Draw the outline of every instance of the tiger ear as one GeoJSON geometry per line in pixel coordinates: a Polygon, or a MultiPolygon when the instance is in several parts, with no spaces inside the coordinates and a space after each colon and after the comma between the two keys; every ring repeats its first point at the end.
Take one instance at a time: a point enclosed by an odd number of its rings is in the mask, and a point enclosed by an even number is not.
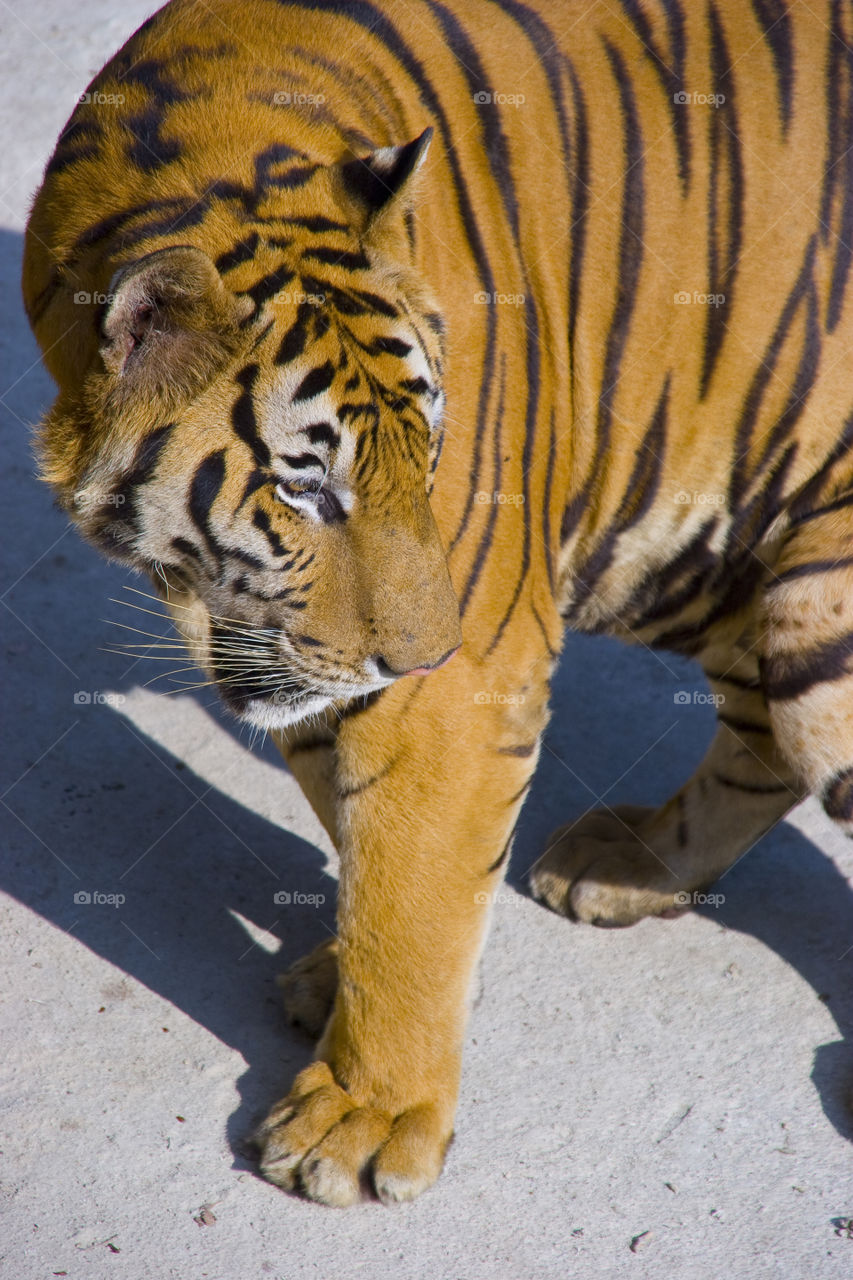
{"type": "Polygon", "coordinates": [[[344,163],[341,167],[344,188],[350,199],[360,207],[363,217],[362,231],[392,209],[408,208],[411,202],[414,175],[424,162],[434,131],[430,125],[421,135],[406,144],[380,148],[364,156],[344,163]]]}
{"type": "Polygon", "coordinates": [[[175,403],[199,393],[236,347],[240,321],[253,311],[251,298],[234,296],[225,286],[211,258],[195,246],[181,245],[160,249],[118,269],[109,285],[106,309],[102,317],[100,356],[113,381],[112,394],[122,400],[139,395],[175,403]]]}

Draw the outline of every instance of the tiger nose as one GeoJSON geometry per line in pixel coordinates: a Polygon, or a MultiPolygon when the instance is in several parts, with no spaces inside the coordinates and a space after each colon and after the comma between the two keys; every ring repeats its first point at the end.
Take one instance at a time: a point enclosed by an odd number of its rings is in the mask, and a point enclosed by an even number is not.
{"type": "Polygon", "coordinates": [[[378,673],[382,678],[391,679],[396,679],[406,675],[426,675],[446,664],[458,650],[460,646],[456,645],[445,653],[438,661],[429,666],[423,666],[399,670],[395,669],[380,655],[375,655],[372,660],[378,673]]]}

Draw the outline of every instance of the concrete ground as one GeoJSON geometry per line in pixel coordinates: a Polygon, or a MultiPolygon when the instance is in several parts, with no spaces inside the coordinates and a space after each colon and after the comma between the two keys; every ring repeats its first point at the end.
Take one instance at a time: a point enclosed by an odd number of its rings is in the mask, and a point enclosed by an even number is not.
{"type": "Polygon", "coordinates": [[[163,696],[145,685],[152,671],[103,652],[116,633],[107,620],[146,618],[110,601],[146,585],[103,562],[77,538],[34,477],[27,436],[53,395],[19,305],[18,282],[25,209],[59,129],[89,77],[149,11],[148,0],[2,0],[0,229],[3,486],[4,761],[2,986],[3,1068],[2,1276],[15,1280],[125,1276],[129,1280],[349,1280],[527,1280],[532,1277],[829,1280],[853,1275],[853,1194],[849,1095],[853,1060],[841,1043],[853,1016],[849,978],[853,954],[852,851],[811,801],[746,856],[715,887],[723,898],[682,919],[612,932],[571,925],[532,903],[523,878],[550,828],[596,801],[662,801],[698,761],[712,728],[709,708],[674,694],[703,688],[692,664],[598,641],[570,638],[554,692],[554,716],[483,962],[479,998],[470,1024],[456,1140],[440,1183],[411,1207],[330,1210],[289,1197],[257,1178],[240,1139],[310,1056],[310,1045],[282,1022],[272,978],[333,929],[336,859],[314,816],[274,752],[249,748],[205,695],[163,696]],[[278,906],[275,891],[324,898],[278,906]]]}

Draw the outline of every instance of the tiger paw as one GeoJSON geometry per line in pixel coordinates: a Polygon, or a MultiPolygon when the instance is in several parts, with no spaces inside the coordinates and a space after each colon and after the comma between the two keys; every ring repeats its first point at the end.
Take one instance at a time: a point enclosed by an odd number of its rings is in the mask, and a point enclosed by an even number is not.
{"type": "Polygon", "coordinates": [[[337,938],[331,938],[297,961],[286,971],[276,977],[276,984],[280,988],[286,1015],[291,1022],[301,1027],[313,1038],[318,1039],[322,1033],[333,1006],[338,983],[338,954],[339,944],[337,938]]]}
{"type": "Polygon", "coordinates": [[[546,851],[531,870],[530,883],[534,896],[558,912],[586,923],[607,927],[628,926],[649,915],[670,918],[683,914],[688,897],[676,872],[673,855],[656,851],[652,843],[651,820],[656,810],[633,806],[618,806],[610,810],[594,810],[551,834],[546,851]]]}
{"type": "Polygon", "coordinates": [[[358,1201],[370,1186],[384,1204],[413,1200],[437,1179],[451,1135],[442,1122],[440,1108],[420,1104],[395,1116],[378,1108],[357,1103],[336,1081],[327,1063],[316,1061],[298,1075],[289,1095],[274,1107],[252,1139],[260,1151],[260,1170],[268,1180],[287,1190],[299,1190],[310,1199],[330,1206],[345,1207],[358,1201]]]}

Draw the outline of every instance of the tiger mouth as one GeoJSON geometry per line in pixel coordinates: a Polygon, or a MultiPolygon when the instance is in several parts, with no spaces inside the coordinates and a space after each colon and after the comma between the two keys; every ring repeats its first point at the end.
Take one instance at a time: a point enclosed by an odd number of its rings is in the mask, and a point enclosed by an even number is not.
{"type": "Polygon", "coordinates": [[[335,700],[332,696],[307,690],[301,691],[278,689],[260,692],[256,689],[242,689],[227,685],[216,684],[224,706],[241,721],[263,728],[283,728],[325,710],[335,700]]]}
{"type": "Polygon", "coordinates": [[[260,682],[255,678],[242,682],[232,679],[215,679],[216,688],[226,709],[243,722],[267,729],[283,728],[320,713],[333,704],[344,704],[358,697],[364,697],[389,683],[385,680],[329,690],[307,684],[300,684],[291,680],[283,681],[279,675],[271,674],[267,680],[260,682]]]}

